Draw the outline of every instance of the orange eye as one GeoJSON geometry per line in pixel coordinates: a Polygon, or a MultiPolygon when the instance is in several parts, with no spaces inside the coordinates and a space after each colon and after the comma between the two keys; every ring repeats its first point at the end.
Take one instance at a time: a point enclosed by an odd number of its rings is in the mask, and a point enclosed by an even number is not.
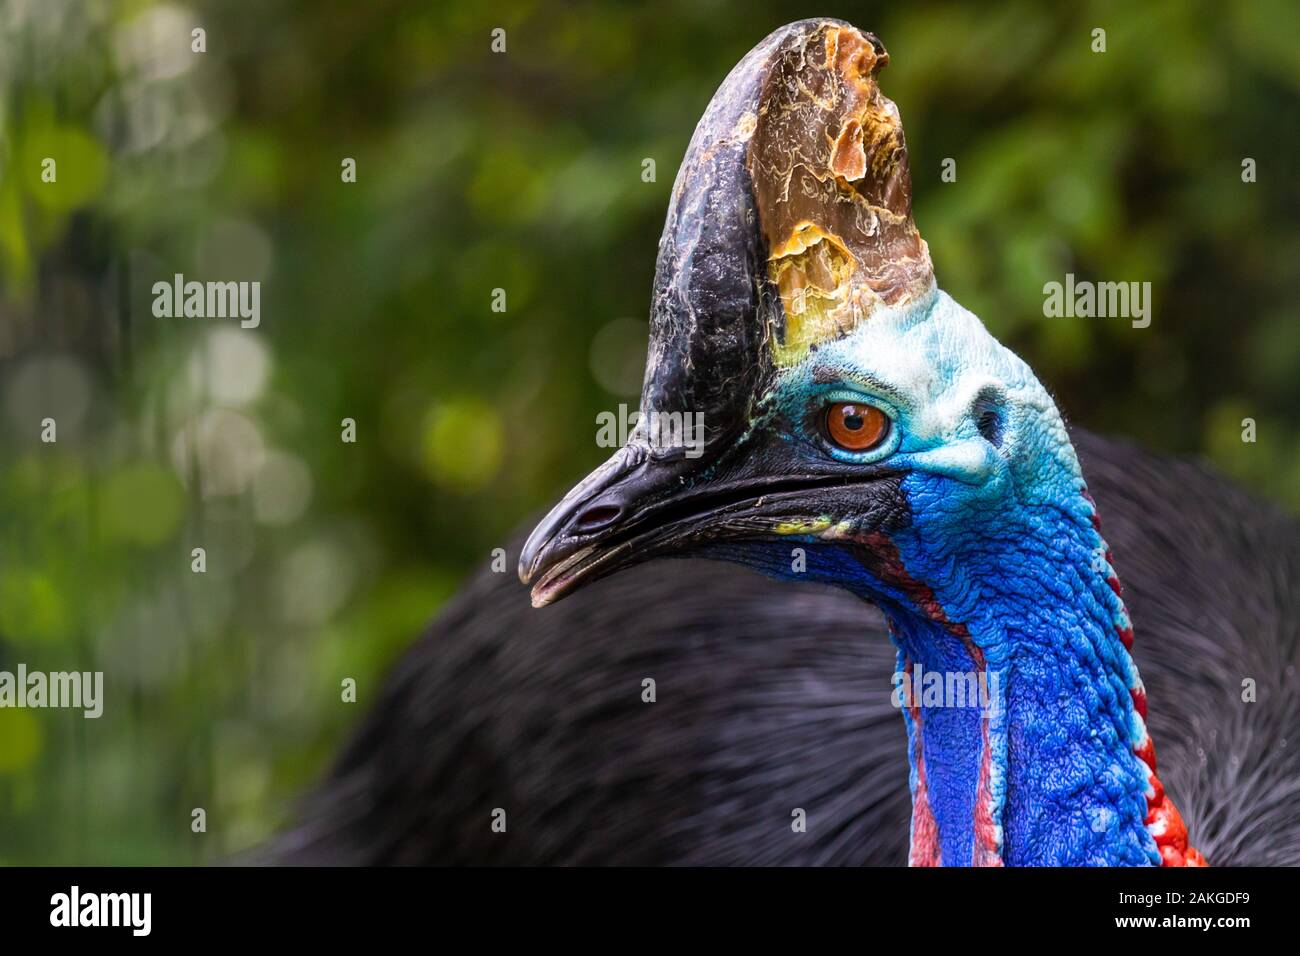
{"type": "Polygon", "coordinates": [[[829,405],[826,414],[826,429],[829,439],[837,446],[845,450],[857,452],[869,450],[879,444],[888,433],[889,419],[882,411],[868,404],[840,402],[829,405]]]}

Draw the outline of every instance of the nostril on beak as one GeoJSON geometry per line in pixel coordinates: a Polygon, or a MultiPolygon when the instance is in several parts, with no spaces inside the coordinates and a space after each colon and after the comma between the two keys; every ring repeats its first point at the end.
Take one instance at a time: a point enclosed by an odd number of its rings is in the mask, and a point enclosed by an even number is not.
{"type": "Polygon", "coordinates": [[[616,522],[623,515],[623,508],[613,505],[594,505],[583,510],[574,520],[572,526],[573,530],[585,533],[598,531],[616,522]]]}

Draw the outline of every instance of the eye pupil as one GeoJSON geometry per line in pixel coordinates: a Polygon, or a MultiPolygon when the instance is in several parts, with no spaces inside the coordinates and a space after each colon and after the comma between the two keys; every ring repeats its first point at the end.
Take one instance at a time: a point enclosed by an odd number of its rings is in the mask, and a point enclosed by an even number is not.
{"type": "Polygon", "coordinates": [[[826,410],[825,429],[828,439],[839,448],[850,451],[865,451],[880,444],[888,432],[889,420],[882,411],[872,405],[839,402],[830,404],[826,410]]]}

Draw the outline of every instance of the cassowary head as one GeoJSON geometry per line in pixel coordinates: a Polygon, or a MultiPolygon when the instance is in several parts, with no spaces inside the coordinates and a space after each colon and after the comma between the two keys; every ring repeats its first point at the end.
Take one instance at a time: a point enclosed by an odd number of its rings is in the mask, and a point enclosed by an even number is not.
{"type": "Polygon", "coordinates": [[[902,705],[912,743],[914,863],[1061,862],[1158,863],[1169,856],[1145,819],[1161,801],[1142,716],[1145,700],[1126,648],[1131,632],[1074,452],[1055,404],[1027,366],[935,284],[928,251],[913,222],[907,151],[897,109],[876,84],[889,57],[879,40],[837,20],[811,20],[781,28],[748,54],[724,81],[697,128],[677,177],[659,250],[640,423],[628,444],[569,493],[536,528],[521,557],[520,575],[542,607],[589,581],[654,557],[689,554],[734,560],[779,577],[818,580],[852,590],[886,610],[903,672],[970,673],[990,692],[980,707],[927,708],[918,688],[902,705]],[[703,452],[685,438],[702,430],[703,452]]]}
{"type": "Polygon", "coordinates": [[[676,182],[657,263],[649,357],[638,428],[629,443],[565,497],[532,535],[520,566],[539,606],[584,582],[659,555],[721,553],[776,573],[826,575],[843,585],[843,560],[877,564],[900,531],[918,535],[951,553],[977,520],[1044,490],[1042,478],[1073,470],[1073,456],[1053,403],[1026,365],[987,334],[978,319],[936,287],[927,248],[913,224],[907,152],[897,108],[879,92],[876,77],[889,58],[879,40],[836,21],[804,21],[774,33],[733,69],[699,124],[676,182]],[[825,561],[790,571],[795,546],[821,548],[825,561]],[[685,441],[699,430],[704,454],[685,441]]]}

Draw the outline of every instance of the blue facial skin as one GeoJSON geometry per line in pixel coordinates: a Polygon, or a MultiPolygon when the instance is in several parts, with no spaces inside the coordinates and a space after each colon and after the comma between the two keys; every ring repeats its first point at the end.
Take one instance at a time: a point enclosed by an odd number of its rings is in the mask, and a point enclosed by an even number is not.
{"type": "Polygon", "coordinates": [[[975,317],[938,290],[908,310],[874,313],[847,337],[825,344],[781,374],[766,403],[790,431],[785,436],[803,453],[865,464],[883,462],[905,474],[902,485],[912,522],[891,536],[910,586],[864,564],[853,513],[826,515],[828,527],[788,529],[766,541],[727,542],[709,550],[781,578],[821,581],[846,588],[878,604],[889,617],[902,668],[920,663],[927,671],[997,673],[998,698],[988,719],[979,707],[921,707],[918,721],[904,711],[911,748],[913,799],[923,761],[926,802],[937,826],[939,859],[946,866],[981,862],[976,802],[984,798],[993,823],[993,851],[1008,865],[1160,865],[1160,856],[1145,823],[1148,768],[1133,752],[1146,733],[1130,696],[1138,677],[1116,629],[1129,625],[1125,610],[1108,580],[1112,575],[1074,451],[1054,402],[1023,361],[992,339],[975,317]],[[880,447],[861,454],[832,449],[822,437],[802,433],[810,409],[835,401],[869,402],[887,413],[893,425],[880,447]],[[791,549],[806,549],[807,571],[791,571],[791,549]],[[980,797],[987,719],[988,768],[980,797]]]}

